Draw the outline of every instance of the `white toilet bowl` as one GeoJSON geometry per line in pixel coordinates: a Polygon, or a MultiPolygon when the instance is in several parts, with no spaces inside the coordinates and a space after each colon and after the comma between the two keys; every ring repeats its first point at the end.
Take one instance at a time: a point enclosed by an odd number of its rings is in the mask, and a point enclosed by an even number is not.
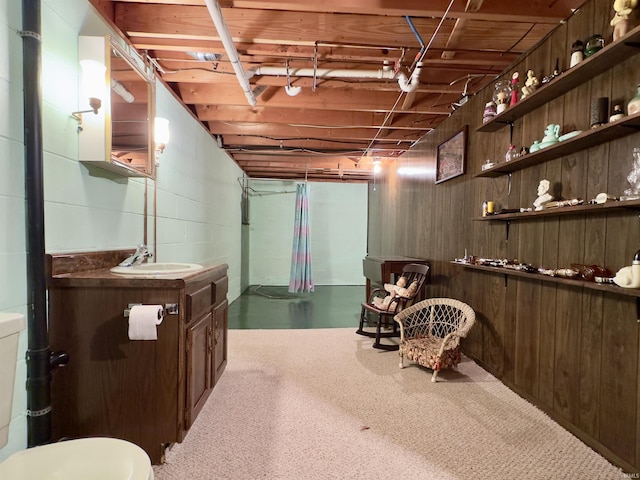
{"type": "Polygon", "coordinates": [[[60,442],[36,447],[18,452],[10,456],[0,464],[0,479],[24,480],[153,480],[154,476],[149,457],[144,450],[132,443],[119,439],[95,437],[60,442]]]}

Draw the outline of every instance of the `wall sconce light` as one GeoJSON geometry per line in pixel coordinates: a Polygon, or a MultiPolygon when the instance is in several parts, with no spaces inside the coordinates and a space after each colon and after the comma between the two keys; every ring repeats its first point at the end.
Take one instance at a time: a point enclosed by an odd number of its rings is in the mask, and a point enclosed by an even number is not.
{"type": "Polygon", "coordinates": [[[82,114],[92,112],[97,115],[99,109],[102,105],[102,101],[105,91],[105,84],[106,66],[98,61],[89,59],[80,61],[81,71],[81,98],[88,100],[89,109],[72,112],[72,116],[77,119],[80,126],[82,123],[82,114]]]}
{"type": "Polygon", "coordinates": [[[170,138],[169,123],[168,119],[160,117],[155,117],[154,122],[154,131],[155,153],[155,158],[156,166],[159,166],[159,156],[163,153],[164,149],[170,138]]]}

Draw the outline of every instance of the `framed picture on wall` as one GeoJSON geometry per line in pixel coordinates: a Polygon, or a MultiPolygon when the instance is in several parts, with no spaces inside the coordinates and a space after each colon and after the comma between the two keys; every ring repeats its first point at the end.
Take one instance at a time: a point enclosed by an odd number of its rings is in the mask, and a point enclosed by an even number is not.
{"type": "Polygon", "coordinates": [[[437,151],[436,178],[435,183],[437,184],[458,176],[465,173],[467,150],[467,133],[468,127],[466,124],[461,130],[456,133],[437,147],[437,151]]]}

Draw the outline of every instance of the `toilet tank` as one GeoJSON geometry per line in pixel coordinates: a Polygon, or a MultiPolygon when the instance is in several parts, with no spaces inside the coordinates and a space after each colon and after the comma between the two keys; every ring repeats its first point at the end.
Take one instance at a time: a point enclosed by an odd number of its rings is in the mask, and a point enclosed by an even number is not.
{"type": "Polygon", "coordinates": [[[24,316],[20,314],[0,312],[0,448],[4,447],[8,441],[9,425],[11,421],[12,405],[16,368],[18,348],[19,332],[25,328],[25,323],[24,316]]]}

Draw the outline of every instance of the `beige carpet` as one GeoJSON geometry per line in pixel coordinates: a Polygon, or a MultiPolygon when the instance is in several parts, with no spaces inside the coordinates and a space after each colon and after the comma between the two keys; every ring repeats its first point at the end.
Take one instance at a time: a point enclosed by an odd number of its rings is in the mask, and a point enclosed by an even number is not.
{"type": "Polygon", "coordinates": [[[416,479],[622,479],[622,472],[466,357],[460,365],[459,372],[442,372],[436,385],[430,382],[431,372],[415,365],[400,370],[397,352],[379,351],[371,347],[371,339],[357,335],[350,329],[274,330],[230,330],[229,335],[229,362],[225,372],[183,443],[174,445],[168,452],[166,464],[154,467],[157,480],[352,479],[392,479],[404,477],[416,479]]]}

